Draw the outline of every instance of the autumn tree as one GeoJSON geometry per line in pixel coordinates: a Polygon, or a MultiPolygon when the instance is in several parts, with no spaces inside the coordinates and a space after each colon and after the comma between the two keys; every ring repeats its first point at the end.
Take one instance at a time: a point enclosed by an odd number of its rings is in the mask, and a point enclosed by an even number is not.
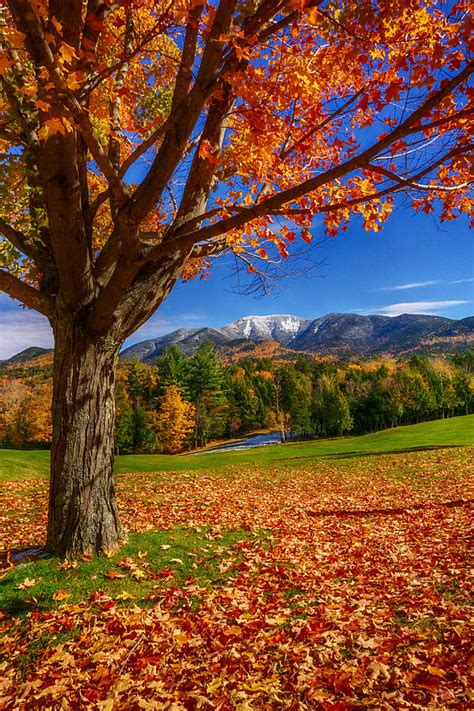
{"type": "Polygon", "coordinates": [[[404,0],[397,3],[348,0],[103,0],[8,0],[3,15],[1,102],[2,173],[0,289],[50,319],[55,339],[50,501],[47,545],[58,554],[115,550],[124,536],[115,501],[112,472],[115,368],[120,344],[153,314],[179,279],[207,273],[213,257],[228,251],[261,280],[265,265],[285,257],[298,236],[309,243],[313,216],[324,213],[327,232],[334,235],[355,214],[367,229],[378,229],[392,210],[394,193],[405,191],[414,208],[430,212],[438,204],[445,220],[471,208],[467,193],[470,179],[469,93],[471,25],[467,0],[451,3],[434,0],[404,0]]]}
{"type": "Polygon", "coordinates": [[[182,451],[186,439],[193,431],[195,424],[195,407],[189,402],[184,399],[180,390],[176,385],[170,385],[165,391],[158,411],[155,417],[156,436],[158,449],[164,453],[175,454],[182,451]]]}

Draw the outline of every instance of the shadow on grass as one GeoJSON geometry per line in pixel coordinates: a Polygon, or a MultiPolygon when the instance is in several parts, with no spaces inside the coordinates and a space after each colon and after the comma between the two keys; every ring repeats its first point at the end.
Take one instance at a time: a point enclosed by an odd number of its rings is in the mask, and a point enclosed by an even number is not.
{"type": "Polygon", "coordinates": [[[380,456],[385,455],[409,453],[463,448],[468,445],[428,445],[382,450],[357,450],[346,452],[336,453],[338,452],[319,454],[315,453],[310,455],[300,455],[292,457],[279,458],[278,461],[302,460],[315,459],[346,459],[360,457],[380,456]]]}
{"type": "Polygon", "coordinates": [[[398,515],[406,513],[410,513],[415,510],[427,510],[439,506],[447,508],[471,507],[474,502],[474,499],[458,499],[430,504],[415,504],[405,507],[391,507],[363,510],[353,509],[331,510],[307,511],[307,515],[311,517],[323,517],[327,516],[346,517],[367,517],[379,515],[398,515]]]}

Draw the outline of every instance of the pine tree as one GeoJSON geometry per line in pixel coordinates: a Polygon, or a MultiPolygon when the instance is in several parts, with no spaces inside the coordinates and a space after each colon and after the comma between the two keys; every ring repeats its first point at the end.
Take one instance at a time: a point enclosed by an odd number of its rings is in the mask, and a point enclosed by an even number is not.
{"type": "Polygon", "coordinates": [[[210,438],[219,436],[223,433],[224,425],[224,418],[227,407],[227,398],[224,389],[224,371],[216,350],[210,342],[206,341],[199,348],[190,363],[190,372],[189,383],[191,399],[196,408],[194,440],[195,446],[204,446],[210,438]]]}

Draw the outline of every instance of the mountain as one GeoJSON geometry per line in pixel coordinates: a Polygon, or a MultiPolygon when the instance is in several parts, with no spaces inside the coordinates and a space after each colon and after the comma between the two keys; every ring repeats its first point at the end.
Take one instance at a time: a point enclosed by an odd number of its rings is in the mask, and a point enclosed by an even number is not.
{"type": "Polygon", "coordinates": [[[322,355],[348,356],[389,354],[394,355],[404,355],[415,352],[439,353],[455,351],[474,346],[474,317],[469,317],[458,321],[438,316],[405,314],[396,317],[332,313],[315,319],[306,319],[290,315],[251,316],[240,319],[219,329],[204,328],[200,329],[180,329],[156,338],[133,345],[123,351],[121,357],[128,359],[135,359],[152,364],[167,345],[177,345],[185,355],[192,354],[204,340],[210,340],[224,353],[251,352],[253,347],[264,341],[273,341],[291,350],[322,355]]]}
{"type": "Polygon", "coordinates": [[[16,365],[20,364],[25,363],[38,357],[38,356],[45,355],[49,353],[52,353],[52,349],[46,349],[39,347],[30,347],[26,349],[5,360],[0,360],[0,367],[4,367],[16,365]]]}
{"type": "Polygon", "coordinates": [[[260,341],[261,340],[274,340],[284,345],[288,345],[294,341],[307,327],[311,320],[289,315],[271,315],[269,316],[255,316],[245,317],[223,327],[220,331],[227,336],[230,340],[241,339],[241,338],[260,341]]]}

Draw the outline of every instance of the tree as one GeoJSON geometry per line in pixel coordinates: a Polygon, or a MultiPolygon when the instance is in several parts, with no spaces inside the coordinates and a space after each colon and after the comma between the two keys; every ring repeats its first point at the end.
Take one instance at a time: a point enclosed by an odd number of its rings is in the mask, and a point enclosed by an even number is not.
{"type": "Polygon", "coordinates": [[[162,396],[166,389],[171,385],[175,385],[187,394],[188,372],[188,363],[183,354],[176,345],[172,345],[164,350],[157,361],[158,375],[158,391],[162,396]]]}
{"type": "Polygon", "coordinates": [[[195,422],[194,443],[195,447],[205,445],[210,438],[222,435],[223,431],[227,399],[224,390],[224,372],[217,351],[209,341],[205,341],[199,348],[189,363],[189,387],[191,400],[195,407],[195,422]]]}
{"type": "Polygon", "coordinates": [[[311,378],[309,376],[297,369],[292,365],[288,364],[279,369],[277,376],[281,395],[281,402],[286,418],[291,437],[308,435],[312,431],[311,418],[312,388],[311,378]]]}
{"type": "Polygon", "coordinates": [[[193,431],[195,424],[194,418],[195,412],[194,406],[183,398],[180,389],[175,385],[170,385],[165,392],[159,409],[156,415],[156,433],[158,449],[164,453],[175,454],[181,451],[188,435],[193,431]]]}
{"type": "Polygon", "coordinates": [[[347,431],[352,429],[353,421],[346,396],[341,391],[335,376],[323,375],[316,383],[314,391],[313,402],[313,418],[317,432],[324,437],[334,435],[339,435],[347,431]]]}
{"type": "Polygon", "coordinates": [[[327,232],[334,235],[352,216],[361,217],[365,228],[378,230],[393,208],[393,194],[406,191],[415,209],[431,212],[438,203],[446,220],[469,210],[470,163],[468,79],[474,67],[468,56],[470,21],[468,1],[405,0],[399,3],[320,0],[120,0],[114,3],[95,0],[7,0],[2,43],[1,118],[2,161],[0,289],[49,318],[55,337],[50,499],[47,544],[58,555],[116,550],[124,536],[115,501],[112,473],[116,355],[124,341],[157,310],[178,279],[207,274],[213,256],[229,251],[259,279],[264,279],[265,267],[285,257],[298,234],[309,243],[313,215],[325,214],[327,232]],[[284,220],[275,230],[275,215],[284,220]]]}

